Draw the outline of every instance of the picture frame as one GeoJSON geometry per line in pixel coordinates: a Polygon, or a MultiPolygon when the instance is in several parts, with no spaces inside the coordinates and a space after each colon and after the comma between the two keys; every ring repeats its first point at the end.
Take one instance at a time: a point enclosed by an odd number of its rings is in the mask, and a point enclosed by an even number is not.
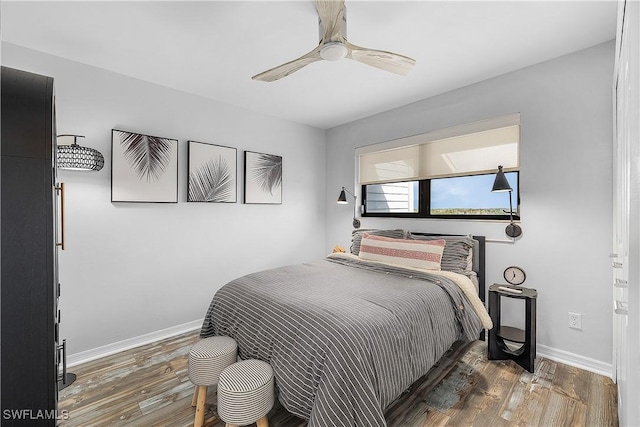
{"type": "Polygon", "coordinates": [[[112,129],[112,141],[111,202],[133,202],[178,203],[178,139],[159,137],[115,129],[112,129]]]}
{"type": "Polygon", "coordinates": [[[236,148],[229,147],[189,140],[188,145],[188,177],[187,202],[237,203],[237,152],[236,148]]]}
{"type": "Polygon", "coordinates": [[[282,168],[283,158],[277,155],[261,153],[249,151],[244,151],[244,204],[282,204],[282,168]]]}

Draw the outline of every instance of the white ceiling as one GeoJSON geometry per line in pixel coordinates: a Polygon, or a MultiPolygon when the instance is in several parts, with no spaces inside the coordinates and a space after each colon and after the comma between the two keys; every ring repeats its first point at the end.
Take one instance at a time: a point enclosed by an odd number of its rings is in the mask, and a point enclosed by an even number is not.
{"type": "Polygon", "coordinates": [[[312,64],[281,80],[270,83],[250,80],[250,76],[301,56],[318,44],[318,26],[314,3],[310,1],[126,1],[18,2],[4,1],[0,4],[2,40],[12,43],[285,119],[326,129],[601,43],[615,38],[617,1],[369,1],[347,0],[348,40],[357,45],[399,53],[417,59],[416,68],[406,77],[385,72],[348,59],[336,62],[323,61],[312,64]]]}

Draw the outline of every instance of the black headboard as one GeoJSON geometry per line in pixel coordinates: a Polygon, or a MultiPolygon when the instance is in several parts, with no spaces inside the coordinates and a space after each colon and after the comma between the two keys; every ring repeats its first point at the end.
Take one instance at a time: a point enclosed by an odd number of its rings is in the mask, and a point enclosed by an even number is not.
{"type": "MultiPolygon", "coordinates": [[[[486,256],[485,252],[486,238],[485,236],[479,236],[473,235],[472,238],[478,242],[478,270],[475,272],[478,274],[479,286],[479,296],[482,302],[485,303],[485,297],[486,293],[485,262],[486,256]]],[[[474,263],[475,261],[475,254],[474,256],[474,263]]]]}

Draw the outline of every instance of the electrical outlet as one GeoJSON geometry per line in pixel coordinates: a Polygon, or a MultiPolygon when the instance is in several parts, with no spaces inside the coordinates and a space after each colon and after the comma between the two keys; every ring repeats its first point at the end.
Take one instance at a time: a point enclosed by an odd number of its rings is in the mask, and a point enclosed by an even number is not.
{"type": "Polygon", "coordinates": [[[569,328],[580,330],[582,330],[582,315],[578,313],[574,313],[570,312],[568,313],[569,321],[569,328]]]}

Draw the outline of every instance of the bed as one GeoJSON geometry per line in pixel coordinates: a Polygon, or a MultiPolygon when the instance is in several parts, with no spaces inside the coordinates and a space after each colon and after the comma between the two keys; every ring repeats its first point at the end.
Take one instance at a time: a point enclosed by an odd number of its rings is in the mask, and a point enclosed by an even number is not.
{"type": "Polygon", "coordinates": [[[216,292],[205,317],[200,336],[227,335],[237,340],[240,359],[256,358],[270,363],[274,369],[278,397],[283,407],[293,414],[308,420],[310,427],[341,426],[385,426],[384,409],[432,367],[456,341],[472,341],[492,325],[484,306],[484,237],[431,235],[394,230],[358,230],[354,233],[350,253],[335,253],[321,260],[254,273],[231,281],[216,292]],[[418,262],[405,258],[400,262],[376,259],[374,245],[408,245],[430,251],[441,242],[447,252],[441,253],[440,272],[405,264],[418,262]]]}

